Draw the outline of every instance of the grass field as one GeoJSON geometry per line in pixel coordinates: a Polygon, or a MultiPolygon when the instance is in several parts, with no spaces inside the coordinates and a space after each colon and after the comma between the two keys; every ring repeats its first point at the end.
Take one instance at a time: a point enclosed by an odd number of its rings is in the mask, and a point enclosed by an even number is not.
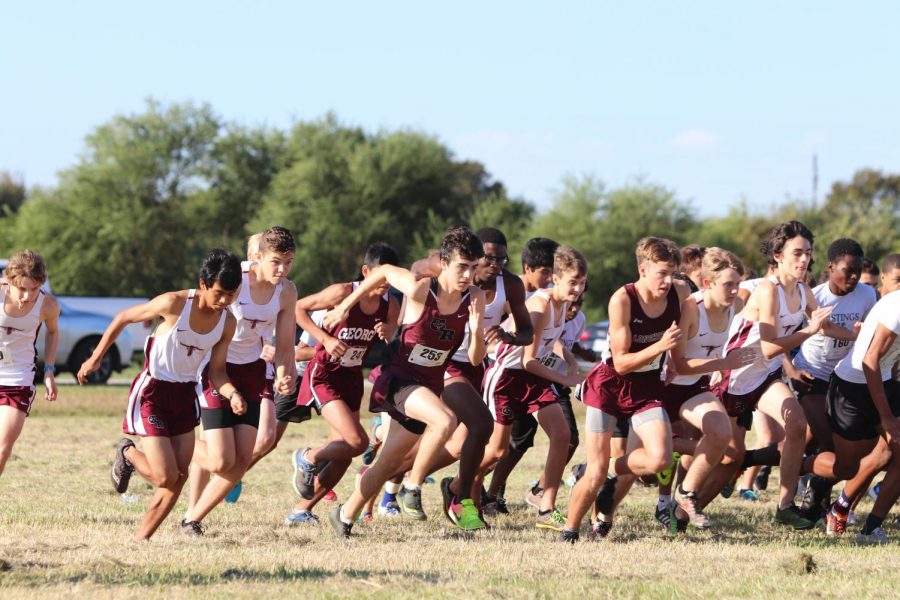
{"type": "MultiPolygon", "coordinates": [[[[831,543],[821,532],[792,533],[772,525],[773,495],[756,504],[719,499],[707,510],[716,525],[714,533],[691,532],[671,539],[652,519],[656,491],[637,488],[627,500],[609,539],[570,546],[555,542],[555,535],[532,527],[533,515],[519,499],[538,472],[545,447],[540,439],[509,483],[512,514],[492,519],[494,530],[469,536],[456,531],[439,513],[440,496],[436,485],[425,487],[425,507],[432,517],[425,523],[380,520],[356,526],[353,540],[335,540],[329,527],[287,528],[281,523],[295,496],[289,482],[291,449],[320,440],[326,431],[320,419],[290,427],[281,445],[246,477],[243,495],[236,505],[223,505],[209,516],[207,535],[201,539],[183,538],[175,528],[183,503],[149,543],[136,543],[131,539],[151,489],[137,476],[131,481],[140,502],[129,505],[113,492],[108,481],[109,465],[120,430],[127,388],[120,386],[81,388],[65,385],[55,406],[38,401],[0,481],[0,597],[29,599],[75,594],[91,598],[228,596],[233,597],[423,597],[527,598],[662,597],[887,597],[900,585],[898,546],[856,546],[851,537],[831,543]]],[[[347,497],[353,478],[349,478],[336,489],[339,498],[347,497]]],[[[316,510],[323,518],[332,505],[325,503],[316,510]]],[[[897,532],[892,518],[888,520],[888,534],[897,532]]],[[[567,494],[563,491],[561,509],[565,512],[567,494]]]]}

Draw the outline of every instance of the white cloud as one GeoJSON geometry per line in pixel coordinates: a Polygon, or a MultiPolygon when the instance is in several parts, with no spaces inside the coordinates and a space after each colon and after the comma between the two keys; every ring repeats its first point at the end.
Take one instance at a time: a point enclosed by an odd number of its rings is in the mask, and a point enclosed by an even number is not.
{"type": "Polygon", "coordinates": [[[703,129],[691,129],[682,132],[673,139],[671,143],[674,146],[679,148],[700,149],[711,148],[717,143],[717,137],[713,132],[703,129]]]}

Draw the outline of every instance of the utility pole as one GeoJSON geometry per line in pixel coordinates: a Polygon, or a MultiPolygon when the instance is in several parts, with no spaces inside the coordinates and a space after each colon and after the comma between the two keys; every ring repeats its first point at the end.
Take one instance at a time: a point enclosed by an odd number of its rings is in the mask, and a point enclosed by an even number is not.
{"type": "Polygon", "coordinates": [[[817,204],[818,172],[817,153],[816,155],[815,151],[812,158],[812,200],[814,208],[817,204]]]}

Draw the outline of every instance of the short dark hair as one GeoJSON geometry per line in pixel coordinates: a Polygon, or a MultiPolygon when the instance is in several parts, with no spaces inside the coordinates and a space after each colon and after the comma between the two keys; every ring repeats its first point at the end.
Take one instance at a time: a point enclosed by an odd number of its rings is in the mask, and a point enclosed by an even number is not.
{"type": "Polygon", "coordinates": [[[554,256],[559,244],[551,239],[539,237],[536,237],[529,240],[524,244],[522,252],[522,263],[523,271],[526,266],[533,270],[544,268],[552,269],[554,265],[554,256]]]}
{"type": "Polygon", "coordinates": [[[442,240],[440,250],[440,260],[447,262],[451,262],[454,252],[461,258],[465,260],[477,260],[484,256],[483,243],[470,228],[461,226],[449,229],[445,233],[442,240]]]}
{"type": "Polygon", "coordinates": [[[507,246],[507,240],[504,234],[498,229],[491,227],[486,227],[476,230],[475,235],[484,243],[489,243],[498,245],[507,246]]]}
{"type": "Polygon", "coordinates": [[[874,261],[869,260],[867,257],[863,259],[862,273],[869,274],[877,277],[880,273],[879,269],[877,265],[874,261]]]}
{"type": "Polygon", "coordinates": [[[827,251],[827,257],[830,262],[837,262],[840,258],[845,256],[864,257],[864,252],[860,244],[854,240],[847,238],[840,238],[830,244],[827,251]]]}
{"type": "Polygon", "coordinates": [[[702,268],[702,264],[706,248],[696,244],[691,244],[681,248],[680,253],[681,257],[680,270],[685,273],[689,273],[702,268]]]}
{"type": "Polygon", "coordinates": [[[285,253],[294,252],[296,249],[296,243],[292,234],[288,229],[278,226],[273,226],[262,233],[259,242],[259,250],[261,254],[272,252],[285,253]]]}
{"type": "Polygon", "coordinates": [[[363,262],[363,264],[371,268],[375,266],[388,264],[396,266],[400,264],[399,256],[393,247],[383,242],[375,242],[368,247],[363,262]]]}
{"type": "Polygon", "coordinates": [[[201,266],[199,277],[207,288],[211,288],[218,281],[221,287],[227,291],[233,291],[240,286],[242,279],[241,261],[237,256],[222,248],[215,248],[204,259],[201,266]]]}
{"type": "Polygon", "coordinates": [[[883,260],[882,266],[882,270],[887,273],[896,269],[900,268],[900,253],[893,253],[886,256],[883,260]]]}
{"type": "Polygon", "coordinates": [[[762,247],[764,253],[768,256],[770,264],[773,264],[775,254],[782,252],[787,241],[799,236],[808,240],[811,246],[814,242],[814,236],[811,230],[800,221],[792,220],[780,224],[773,229],[768,240],[762,247]]]}

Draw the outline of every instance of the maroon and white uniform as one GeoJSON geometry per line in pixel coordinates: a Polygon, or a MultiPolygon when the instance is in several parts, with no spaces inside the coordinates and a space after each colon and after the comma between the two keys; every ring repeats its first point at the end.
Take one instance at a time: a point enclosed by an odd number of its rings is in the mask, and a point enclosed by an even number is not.
{"type": "MultiPolygon", "coordinates": [[[[725,406],[730,416],[746,419],[755,408],[761,396],[771,384],[782,379],[782,353],[768,360],[762,355],[759,321],[752,321],[740,316],[733,320],[729,332],[729,336],[724,355],[741,348],[756,348],[759,356],[755,362],[737,369],[722,372],[722,379],[715,389],[716,394],[725,406]]],[[[799,309],[794,312],[789,312],[787,300],[783,287],[776,276],[772,276],[768,279],[775,285],[779,300],[779,311],[775,318],[776,335],[780,337],[790,335],[801,327],[806,317],[807,300],[804,286],[798,283],[801,299],[799,309]]]]}
{"type": "MultiPolygon", "coordinates": [[[[703,292],[699,291],[692,294],[690,300],[696,303],[698,310],[698,324],[696,334],[686,342],[685,359],[695,359],[718,358],[722,356],[724,347],[728,339],[730,324],[734,316],[734,306],[729,307],[728,318],[726,325],[722,331],[715,331],[711,328],[703,298],[703,292]]],[[[701,393],[709,390],[709,375],[705,374],[698,375],[677,375],[669,385],[665,386],[663,394],[664,404],[671,421],[676,421],[680,419],[679,412],[683,404],[687,401],[701,393]]]]}
{"type": "Polygon", "coordinates": [[[35,394],[34,382],[36,370],[36,342],[41,326],[41,310],[46,295],[41,290],[33,305],[27,314],[21,317],[14,317],[7,314],[5,308],[5,301],[10,289],[6,282],[0,285],[0,406],[10,406],[28,414],[32,405],[35,394]]]}
{"type": "MultiPolygon", "coordinates": [[[[385,293],[379,300],[378,308],[371,314],[365,313],[358,302],[351,308],[345,320],[333,327],[328,333],[346,344],[347,350],[341,358],[334,359],[327,351],[323,343],[319,342],[316,346],[315,354],[307,366],[300,385],[297,406],[315,406],[320,412],[324,405],[331,401],[338,400],[345,402],[352,412],[359,412],[364,389],[362,365],[377,337],[375,329],[376,325],[387,320],[389,307],[389,296],[385,293]]],[[[354,281],[353,290],[360,284],[354,281]]]]}
{"type": "MultiPolygon", "coordinates": [[[[273,385],[267,363],[260,357],[264,343],[274,335],[278,313],[281,309],[280,300],[282,285],[277,285],[270,299],[264,305],[254,302],[251,295],[249,272],[252,263],[245,260],[242,264],[242,283],[240,292],[237,298],[228,308],[236,320],[235,333],[229,345],[226,363],[226,372],[230,381],[246,401],[259,403],[264,399],[273,399],[273,385]]],[[[201,387],[198,391],[201,408],[230,409],[230,401],[217,393],[208,378],[208,360],[202,367],[201,387]]]]}
{"type": "Polygon", "coordinates": [[[443,390],[443,380],[447,362],[462,343],[469,317],[470,295],[468,291],[463,292],[459,306],[449,314],[440,314],[437,301],[438,285],[436,278],[432,278],[422,314],[414,323],[404,325],[400,337],[400,344],[389,365],[383,368],[375,381],[370,398],[370,412],[386,412],[403,426],[414,433],[424,433],[424,423],[408,418],[404,410],[405,400],[412,388],[424,386],[440,397],[443,390]]]}
{"type": "MultiPolygon", "coordinates": [[[[557,396],[553,390],[551,381],[525,370],[523,365],[524,347],[500,343],[497,348],[495,363],[485,372],[484,389],[484,398],[496,423],[503,425],[511,425],[515,418],[533,413],[550,404],[557,402],[557,396]]],[[[566,302],[557,312],[547,290],[538,290],[535,294],[549,302],[549,318],[543,330],[534,334],[539,340],[534,357],[553,370],[557,358],[552,354],[554,345],[563,333],[565,325],[566,302]]]]}
{"type": "MultiPolygon", "coordinates": [[[[456,377],[465,377],[477,391],[481,392],[487,359],[478,365],[472,365],[468,357],[468,351],[470,331],[467,326],[463,340],[455,354],[450,359],[445,374],[445,379],[456,377]]],[[[495,295],[491,302],[485,306],[484,325],[484,332],[496,325],[500,325],[503,320],[505,304],[507,300],[502,271],[496,278],[495,295]]]]}
{"type": "MultiPolygon", "coordinates": [[[[662,406],[663,387],[661,372],[664,353],[657,355],[650,363],[635,371],[621,376],[616,370],[611,352],[607,349],[603,358],[588,374],[582,390],[582,396],[584,403],[618,419],[627,419],[646,410],[662,406]]],[[[665,309],[658,317],[649,317],[642,308],[634,284],[626,284],[624,288],[630,303],[630,321],[631,341],[627,352],[636,353],[656,343],[673,323],[680,320],[680,306],[677,289],[674,285],[669,289],[665,309]]]]}
{"type": "Polygon", "coordinates": [[[162,334],[148,337],[145,348],[145,361],[143,369],[132,382],[123,428],[124,432],[133,435],[156,437],[172,437],[192,431],[199,422],[199,408],[196,391],[199,367],[208,357],[213,347],[222,337],[226,315],[224,310],[216,324],[209,333],[201,334],[193,330],[190,325],[190,315],[196,290],[191,289],[188,294],[184,307],[173,328],[162,334]]]}

